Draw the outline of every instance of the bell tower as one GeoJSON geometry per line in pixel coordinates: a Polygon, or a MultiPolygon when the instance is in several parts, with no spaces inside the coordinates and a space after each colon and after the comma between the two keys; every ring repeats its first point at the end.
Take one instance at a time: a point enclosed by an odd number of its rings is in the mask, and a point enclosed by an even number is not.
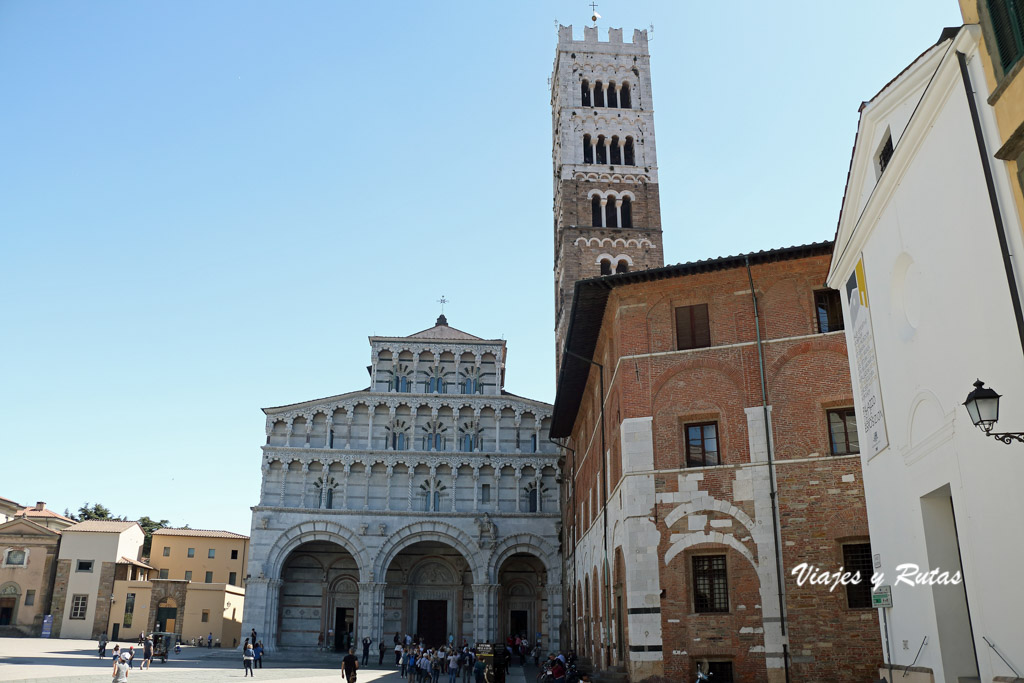
{"type": "Polygon", "coordinates": [[[573,40],[572,26],[560,26],[551,86],[553,127],[556,365],[560,366],[576,280],[664,265],[647,31],[634,30],[631,44],[623,42],[622,29],[608,28],[608,41],[598,41],[598,27],[584,27],[584,41],[573,40]]]}

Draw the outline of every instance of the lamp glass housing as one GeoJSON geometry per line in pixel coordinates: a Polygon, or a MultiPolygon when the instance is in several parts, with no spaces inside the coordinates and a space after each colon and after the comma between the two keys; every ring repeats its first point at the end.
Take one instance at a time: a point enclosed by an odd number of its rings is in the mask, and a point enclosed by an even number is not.
{"type": "Polygon", "coordinates": [[[984,387],[984,383],[979,380],[974,383],[975,389],[969,393],[964,404],[969,413],[973,424],[987,431],[991,429],[998,420],[1000,395],[990,388],[984,387]]]}

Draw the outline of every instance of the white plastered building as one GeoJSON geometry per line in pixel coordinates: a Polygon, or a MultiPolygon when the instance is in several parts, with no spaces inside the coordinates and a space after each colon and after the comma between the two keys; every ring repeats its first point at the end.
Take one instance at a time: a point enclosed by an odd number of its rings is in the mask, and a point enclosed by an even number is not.
{"type": "Polygon", "coordinates": [[[1024,553],[1020,540],[1024,508],[1019,486],[1024,479],[1024,443],[1002,444],[975,428],[962,404],[977,377],[1004,394],[997,431],[1024,430],[1024,336],[1014,313],[1013,298],[1020,296],[1021,230],[1005,166],[992,157],[999,139],[978,51],[979,27],[946,29],[939,40],[863,106],[827,284],[842,291],[875,565],[892,589],[892,607],[883,609],[882,643],[899,681],[1009,681],[1024,668],[1024,595],[1019,575],[1024,553]],[[910,585],[897,579],[902,564],[916,564],[921,571],[962,572],[962,585],[910,585]]]}

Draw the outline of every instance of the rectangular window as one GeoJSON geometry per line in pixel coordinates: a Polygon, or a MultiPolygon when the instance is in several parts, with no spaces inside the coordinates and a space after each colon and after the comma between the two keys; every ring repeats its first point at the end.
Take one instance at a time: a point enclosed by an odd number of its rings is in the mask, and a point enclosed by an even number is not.
{"type": "Polygon", "coordinates": [[[693,574],[694,611],[698,613],[706,613],[729,612],[729,604],[726,565],[726,558],[723,554],[713,556],[696,556],[692,557],[693,574]]]}
{"type": "Polygon", "coordinates": [[[710,673],[710,679],[716,683],[734,683],[732,662],[726,661],[708,661],[708,673],[710,673]]]}
{"type": "Polygon", "coordinates": [[[78,560],[76,570],[78,572],[92,572],[94,562],[91,560],[78,560]]]}
{"type": "Polygon", "coordinates": [[[491,488],[490,484],[482,484],[481,487],[481,503],[489,503],[491,498],[491,488]]]}
{"type": "Polygon", "coordinates": [[[851,583],[846,586],[847,600],[848,607],[852,609],[872,609],[871,590],[871,579],[873,572],[873,563],[870,543],[843,544],[843,561],[844,571],[852,574],[856,572],[860,572],[860,583],[851,583]]]}
{"type": "Polygon", "coordinates": [[[887,138],[883,146],[879,152],[878,160],[880,173],[884,172],[890,161],[894,151],[891,134],[887,138]]]}
{"type": "Polygon", "coordinates": [[[855,410],[851,408],[840,409],[827,411],[831,451],[831,455],[844,455],[860,453],[855,410]]]}
{"type": "Polygon", "coordinates": [[[205,574],[205,583],[212,583],[213,581],[213,572],[208,570],[205,574]]]}
{"type": "Polygon", "coordinates": [[[128,628],[132,626],[136,594],[132,593],[128,593],[126,597],[123,621],[124,628],[128,628]]]}
{"type": "Polygon", "coordinates": [[[1004,74],[1011,69],[1024,53],[1024,3],[1020,0],[988,0],[987,6],[998,53],[998,60],[1003,70],[1004,74]]]}
{"type": "Polygon", "coordinates": [[[682,350],[707,347],[711,346],[708,310],[707,304],[699,304],[690,306],[676,307],[675,314],[677,344],[677,349],[682,350]]]}
{"type": "Polygon", "coordinates": [[[235,572],[230,572],[229,575],[229,579],[228,583],[231,585],[238,585],[236,584],[237,578],[237,573],[235,572]]]}
{"type": "Polygon", "coordinates": [[[168,557],[170,554],[170,548],[168,547],[163,547],[162,554],[164,557],[168,557]]]}
{"type": "Polygon", "coordinates": [[[231,549],[231,554],[230,559],[234,560],[239,558],[238,557],[238,551],[237,549],[233,549],[232,551],[231,549]]]}
{"type": "Polygon", "coordinates": [[[210,559],[214,559],[215,557],[215,549],[212,548],[208,550],[208,558],[210,559]]]}
{"type": "Polygon", "coordinates": [[[168,579],[169,577],[169,570],[167,569],[160,569],[159,572],[159,578],[162,579],[168,579]]]}
{"type": "Polygon", "coordinates": [[[845,329],[844,328],[840,295],[839,290],[821,290],[814,292],[816,317],[819,333],[833,332],[845,329]]]}
{"type": "Polygon", "coordinates": [[[23,566],[26,564],[27,552],[26,550],[16,549],[10,549],[5,552],[4,566],[23,566]]]}
{"type": "Polygon", "coordinates": [[[193,572],[191,570],[187,570],[184,577],[186,581],[191,581],[193,572]]]}
{"type": "Polygon", "coordinates": [[[88,607],[88,595],[75,595],[73,596],[70,619],[75,620],[85,620],[88,607]]]}
{"type": "Polygon", "coordinates": [[[710,423],[690,424],[685,426],[686,450],[686,467],[700,467],[717,465],[721,464],[717,431],[717,423],[710,423]]]}
{"type": "Polygon", "coordinates": [[[194,558],[195,554],[195,549],[193,548],[188,548],[187,551],[187,557],[190,558],[194,558]]]}
{"type": "Polygon", "coordinates": [[[27,606],[33,606],[35,601],[36,591],[32,589],[26,591],[24,604],[27,606]]]}
{"type": "Polygon", "coordinates": [[[210,614],[209,610],[202,610],[201,617],[201,622],[206,623],[209,621],[209,614],[210,614]]]}

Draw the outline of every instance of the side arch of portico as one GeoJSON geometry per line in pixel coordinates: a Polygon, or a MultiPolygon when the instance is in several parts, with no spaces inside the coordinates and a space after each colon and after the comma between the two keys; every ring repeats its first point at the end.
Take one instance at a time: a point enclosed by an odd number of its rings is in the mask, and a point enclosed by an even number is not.
{"type": "MultiPolygon", "coordinates": [[[[508,610],[517,608],[512,603],[520,600],[504,593],[501,586],[500,573],[505,562],[516,555],[525,554],[536,558],[543,566],[545,573],[545,587],[534,606],[539,612],[546,604],[546,615],[536,614],[535,630],[546,633],[547,642],[543,644],[545,649],[556,651],[560,648],[562,613],[561,561],[557,546],[542,536],[526,532],[513,534],[499,541],[491,551],[487,561],[488,581],[497,589],[491,592],[492,601],[488,606],[488,612],[493,615],[489,627],[489,637],[502,637],[507,634],[502,632],[503,622],[508,616],[508,610]],[[505,601],[505,606],[499,610],[499,596],[505,601]],[[544,622],[543,628],[540,621],[544,622]]],[[[521,605],[520,609],[529,609],[528,605],[521,605]]],[[[534,633],[527,634],[532,639],[534,633]]]]}
{"type": "Polygon", "coordinates": [[[266,555],[263,572],[270,580],[280,580],[283,566],[290,554],[302,544],[315,541],[324,541],[338,544],[352,555],[359,569],[360,582],[369,582],[373,575],[370,570],[371,564],[368,550],[355,533],[335,522],[326,520],[315,520],[298,524],[282,532],[266,555]]]}

